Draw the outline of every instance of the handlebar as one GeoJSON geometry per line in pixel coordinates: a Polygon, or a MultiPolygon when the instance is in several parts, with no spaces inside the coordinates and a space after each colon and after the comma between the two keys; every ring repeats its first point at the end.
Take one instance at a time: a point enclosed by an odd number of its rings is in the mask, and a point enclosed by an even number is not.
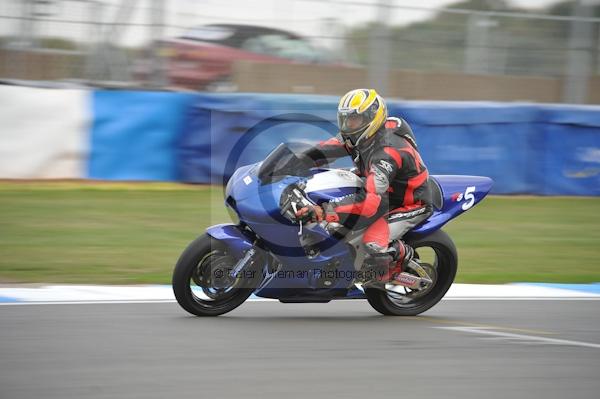
{"type": "Polygon", "coordinates": [[[282,194],[280,201],[280,206],[281,214],[291,221],[299,224],[299,222],[296,216],[296,212],[303,207],[312,205],[310,201],[306,197],[304,193],[305,183],[300,183],[298,184],[294,184],[287,187],[282,194]]]}
{"type": "MultiPolygon", "coordinates": [[[[299,235],[301,235],[303,226],[302,221],[297,218],[296,215],[297,211],[303,207],[313,205],[313,203],[307,199],[306,195],[303,190],[307,186],[303,183],[290,185],[282,194],[280,204],[281,214],[293,223],[299,224],[300,228],[299,235]]],[[[344,236],[350,232],[350,229],[339,223],[328,223],[324,221],[320,225],[330,234],[337,234],[344,236]]]]}

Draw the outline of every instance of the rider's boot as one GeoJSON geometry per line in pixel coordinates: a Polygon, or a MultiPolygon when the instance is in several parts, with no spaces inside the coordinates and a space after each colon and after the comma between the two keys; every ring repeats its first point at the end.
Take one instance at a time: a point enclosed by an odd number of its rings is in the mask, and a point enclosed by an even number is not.
{"type": "Polygon", "coordinates": [[[401,240],[394,240],[386,250],[381,251],[381,248],[367,244],[367,256],[364,262],[364,266],[361,270],[362,274],[362,279],[365,283],[386,282],[406,269],[406,265],[413,260],[414,254],[414,249],[401,240]]]}
{"type": "Polygon", "coordinates": [[[401,240],[393,240],[390,244],[388,252],[392,257],[394,261],[402,267],[403,271],[405,267],[413,258],[414,256],[414,249],[410,246],[401,240]]]}
{"type": "Polygon", "coordinates": [[[364,260],[364,264],[359,273],[359,279],[365,284],[388,280],[390,266],[393,262],[393,258],[388,252],[384,252],[380,253],[368,253],[364,260]]]}

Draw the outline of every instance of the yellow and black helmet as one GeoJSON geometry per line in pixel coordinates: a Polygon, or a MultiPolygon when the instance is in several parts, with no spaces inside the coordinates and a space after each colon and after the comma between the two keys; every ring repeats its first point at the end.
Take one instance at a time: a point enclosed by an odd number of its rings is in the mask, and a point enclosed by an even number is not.
{"type": "Polygon", "coordinates": [[[339,102],[337,115],[340,132],[345,141],[352,146],[356,145],[359,141],[367,139],[375,134],[387,118],[387,109],[384,100],[372,89],[355,89],[345,94],[339,102]]]}

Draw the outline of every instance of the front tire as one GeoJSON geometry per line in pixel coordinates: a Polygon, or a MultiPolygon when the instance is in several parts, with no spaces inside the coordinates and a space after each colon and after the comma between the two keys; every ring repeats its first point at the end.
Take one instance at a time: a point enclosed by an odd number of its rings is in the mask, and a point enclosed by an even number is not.
{"type": "Polygon", "coordinates": [[[407,242],[418,254],[419,248],[431,248],[435,255],[434,268],[437,275],[432,287],[420,296],[418,291],[408,292],[404,295],[376,288],[366,288],[365,293],[370,305],[381,314],[392,316],[414,316],[426,311],[439,302],[449,289],[454,280],[457,269],[457,253],[455,245],[449,236],[442,229],[422,238],[407,242]]]}
{"type": "Polygon", "coordinates": [[[231,269],[237,260],[230,255],[225,244],[205,234],[192,242],[181,255],[174,269],[172,280],[173,290],[177,301],[181,307],[191,314],[198,316],[217,316],[229,312],[242,304],[253,293],[252,283],[238,278],[223,278],[223,270],[231,269]],[[220,276],[220,280],[216,281],[215,276],[220,276]]]}

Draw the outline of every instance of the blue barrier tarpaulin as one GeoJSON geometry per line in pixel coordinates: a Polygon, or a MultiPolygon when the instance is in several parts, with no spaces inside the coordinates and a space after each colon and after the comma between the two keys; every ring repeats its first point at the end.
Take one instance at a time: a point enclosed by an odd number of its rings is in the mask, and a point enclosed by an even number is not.
{"type": "MultiPolygon", "coordinates": [[[[89,177],[98,179],[137,180],[171,180],[200,183],[221,183],[239,166],[260,161],[281,142],[296,142],[313,144],[336,135],[336,111],[338,98],[333,96],[266,94],[196,94],[108,91],[99,91],[94,94],[94,121],[92,133],[89,177]]],[[[485,175],[495,180],[493,193],[501,194],[600,195],[600,107],[476,102],[388,101],[389,116],[400,116],[407,120],[413,128],[424,160],[432,174],[485,175]]],[[[338,165],[350,165],[350,159],[343,159],[338,165]]]]}
{"type": "Polygon", "coordinates": [[[177,149],[179,134],[185,130],[183,124],[186,111],[193,103],[194,95],[181,93],[125,91],[115,91],[103,90],[94,92],[92,102],[94,120],[92,126],[88,177],[93,179],[110,180],[147,180],[174,181],[177,177],[178,154],[177,149]]]}

